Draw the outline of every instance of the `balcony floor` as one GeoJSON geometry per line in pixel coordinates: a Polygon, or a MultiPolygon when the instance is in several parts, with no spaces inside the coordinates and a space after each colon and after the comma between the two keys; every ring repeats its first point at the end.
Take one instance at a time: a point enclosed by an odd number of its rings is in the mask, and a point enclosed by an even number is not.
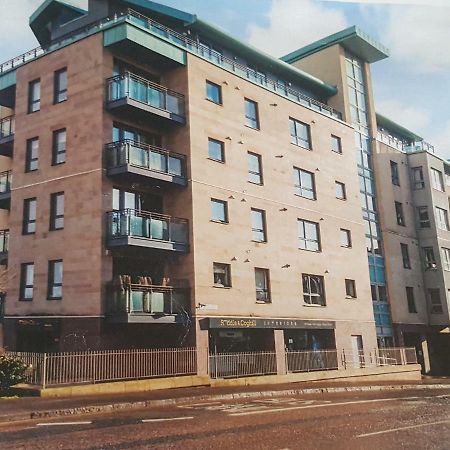
{"type": "Polygon", "coordinates": [[[186,317],[180,314],[174,315],[170,315],[143,313],[136,312],[132,313],[111,313],[107,315],[107,321],[111,323],[126,323],[133,324],[131,323],[142,324],[185,324],[186,320],[186,317]]]}
{"type": "Polygon", "coordinates": [[[189,244],[171,242],[154,240],[147,238],[131,236],[124,236],[122,237],[112,238],[108,238],[107,243],[108,248],[134,247],[152,249],[169,251],[185,253],[189,252],[189,244]]]}

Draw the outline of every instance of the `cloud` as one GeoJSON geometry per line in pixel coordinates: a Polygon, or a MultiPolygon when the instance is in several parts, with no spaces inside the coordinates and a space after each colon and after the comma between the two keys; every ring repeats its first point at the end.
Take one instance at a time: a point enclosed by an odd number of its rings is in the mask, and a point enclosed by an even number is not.
{"type": "Polygon", "coordinates": [[[450,119],[442,129],[437,132],[432,138],[431,144],[435,146],[437,154],[447,159],[450,159],[450,119]]]}
{"type": "Polygon", "coordinates": [[[448,0],[321,0],[324,2],[332,2],[351,3],[368,4],[403,5],[415,5],[438,6],[443,6],[450,7],[448,0]]]}
{"type": "Polygon", "coordinates": [[[346,18],[343,12],[329,6],[325,6],[314,0],[273,0],[268,14],[269,24],[266,26],[253,24],[248,27],[249,43],[275,56],[279,56],[295,50],[326,36],[341,30],[348,26],[346,18]]]}

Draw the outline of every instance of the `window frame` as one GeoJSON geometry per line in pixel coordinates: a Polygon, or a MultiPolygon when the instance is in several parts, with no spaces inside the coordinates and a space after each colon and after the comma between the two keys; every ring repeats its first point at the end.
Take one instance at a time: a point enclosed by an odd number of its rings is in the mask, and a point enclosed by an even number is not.
{"type": "Polygon", "coordinates": [[[309,274],[302,273],[302,287],[303,299],[304,305],[310,306],[314,306],[325,307],[326,305],[325,285],[325,281],[324,277],[319,275],[309,274]],[[314,277],[319,283],[319,293],[313,293],[311,289],[311,281],[314,277]],[[307,290],[305,290],[305,280],[307,280],[307,290]],[[319,299],[319,301],[312,302],[313,298],[319,299]],[[309,301],[306,300],[309,296],[309,301]]]}
{"type": "Polygon", "coordinates": [[[262,243],[266,243],[267,241],[267,230],[266,215],[266,211],[261,209],[255,208],[251,208],[251,222],[252,238],[252,242],[262,243]],[[262,228],[256,228],[254,225],[253,220],[254,214],[252,213],[260,213],[261,220],[262,224],[262,228]],[[255,238],[255,233],[261,234],[263,235],[263,239],[262,240],[256,239],[255,238]]]}
{"type": "Polygon", "coordinates": [[[425,183],[423,170],[423,166],[417,166],[411,168],[411,178],[413,190],[420,190],[425,188],[425,183]],[[419,174],[419,179],[416,179],[416,174],[419,174]]]}
{"type": "Polygon", "coordinates": [[[247,154],[248,176],[247,182],[257,185],[261,186],[264,185],[263,169],[262,160],[262,155],[259,154],[254,152],[248,151],[247,154]],[[258,163],[258,166],[259,172],[255,172],[251,170],[250,163],[250,158],[255,156],[258,163]],[[259,177],[259,182],[253,181],[249,178],[252,176],[256,176],[259,177]]]}
{"type": "Polygon", "coordinates": [[[343,154],[342,145],[342,141],[341,137],[331,134],[331,144],[332,142],[331,148],[332,152],[336,153],[337,154],[343,154]],[[335,150],[333,146],[333,142],[337,142],[337,150],[335,150]]]}
{"type": "Polygon", "coordinates": [[[320,226],[319,223],[304,219],[297,218],[298,242],[298,249],[301,250],[319,253],[322,251],[321,242],[320,226]],[[306,227],[307,224],[315,226],[316,240],[307,238],[306,227]],[[314,243],[317,245],[317,249],[308,248],[308,243],[314,243]],[[299,245],[304,241],[305,248],[303,248],[299,245]],[[300,232],[301,228],[303,232],[303,238],[300,232]]]}
{"type": "Polygon", "coordinates": [[[418,313],[416,305],[414,292],[414,288],[410,286],[406,286],[405,288],[407,303],[408,309],[408,313],[412,314],[416,314],[418,313]]]}
{"type": "Polygon", "coordinates": [[[55,260],[48,260],[48,273],[47,296],[47,300],[61,300],[63,297],[63,273],[64,275],[63,261],[64,260],[60,259],[55,260]],[[58,264],[61,264],[61,282],[55,282],[55,278],[56,268],[58,264]],[[60,288],[61,292],[61,295],[53,295],[53,289],[60,288]]]}
{"type": "Polygon", "coordinates": [[[67,101],[68,97],[68,80],[67,67],[54,71],[54,104],[58,104],[67,101]],[[61,88],[61,76],[65,74],[65,87],[61,88]]]}
{"type": "Polygon", "coordinates": [[[53,193],[50,194],[50,211],[49,230],[54,231],[64,229],[65,223],[65,216],[64,212],[65,208],[65,194],[63,190],[59,192],[53,193]],[[62,214],[57,212],[58,204],[58,198],[62,197],[62,214]],[[62,221],[62,226],[57,226],[58,221],[62,221]]]}
{"type": "Polygon", "coordinates": [[[23,200],[22,228],[22,235],[31,235],[36,233],[37,223],[37,197],[33,197],[29,198],[23,200]],[[30,209],[31,204],[34,204],[34,218],[31,217],[31,207],[30,209]],[[29,229],[31,225],[31,230],[29,229]]]}
{"type": "Polygon", "coordinates": [[[352,248],[352,241],[351,230],[342,228],[340,228],[340,244],[341,248],[352,248]],[[347,245],[343,245],[343,241],[342,238],[344,235],[345,234],[347,242],[347,245]]]}
{"type": "Polygon", "coordinates": [[[58,165],[65,164],[67,160],[67,128],[61,128],[53,131],[52,144],[52,166],[56,166],[58,165]],[[58,136],[64,133],[65,137],[65,143],[63,152],[59,147],[58,144],[58,136]],[[59,155],[64,155],[64,161],[58,161],[59,155]]]}
{"type": "Polygon", "coordinates": [[[217,262],[213,262],[213,286],[216,288],[231,288],[232,286],[231,271],[231,265],[229,264],[217,262]],[[216,269],[222,269],[220,268],[224,269],[223,273],[224,275],[224,279],[223,283],[217,283],[216,280],[216,269]]]}
{"type": "Polygon", "coordinates": [[[450,228],[447,209],[441,208],[437,206],[435,206],[436,216],[436,226],[441,230],[445,231],[449,231],[450,228]],[[441,225],[442,225],[446,226],[445,227],[444,229],[441,225]],[[441,214],[442,212],[442,216],[441,218],[441,214]],[[443,221],[440,220],[443,219],[443,221]]]}
{"type": "Polygon", "coordinates": [[[315,179],[315,175],[314,173],[301,168],[295,167],[294,165],[294,176],[295,180],[294,181],[295,195],[310,200],[317,200],[316,184],[315,179]],[[311,177],[311,184],[312,188],[302,186],[302,174],[305,174],[311,177]],[[304,191],[312,193],[312,197],[305,195],[303,195],[304,191]]]}
{"type": "Polygon", "coordinates": [[[39,78],[33,80],[28,83],[28,103],[27,110],[28,114],[31,114],[40,111],[41,107],[41,82],[39,78]],[[35,86],[38,90],[38,98],[35,98],[35,86]]]}
{"type": "Polygon", "coordinates": [[[396,186],[400,186],[400,182],[399,167],[397,162],[390,160],[391,180],[392,184],[396,186]]]}
{"type": "Polygon", "coordinates": [[[211,221],[216,223],[227,224],[229,223],[228,210],[228,202],[226,201],[215,198],[211,198],[211,221]],[[223,208],[223,213],[224,219],[218,219],[214,218],[214,211],[213,204],[220,204],[223,208]]]}
{"type": "Polygon", "coordinates": [[[404,243],[400,243],[400,245],[402,260],[403,268],[406,269],[410,269],[412,268],[411,263],[409,251],[409,247],[408,245],[404,243]]]}
{"type": "Polygon", "coordinates": [[[433,314],[443,314],[443,306],[439,288],[428,288],[427,291],[430,307],[430,313],[433,314]],[[439,303],[435,301],[436,297],[432,294],[436,294],[436,292],[438,297],[439,303]]]}
{"type": "Polygon", "coordinates": [[[345,183],[335,180],[335,198],[343,201],[347,200],[347,196],[346,187],[345,183]],[[337,188],[338,186],[342,187],[342,189],[343,197],[338,196],[337,193],[337,188]]]}
{"type": "Polygon", "coordinates": [[[255,267],[255,281],[256,299],[256,303],[267,304],[273,302],[271,301],[270,278],[270,273],[269,269],[255,267]],[[263,274],[264,286],[259,288],[258,289],[258,284],[257,273],[263,274]],[[259,298],[259,296],[262,292],[264,298],[259,298]]]}
{"type": "Polygon", "coordinates": [[[39,169],[39,137],[34,137],[26,140],[26,148],[25,169],[25,173],[28,173],[36,171],[39,169]],[[33,152],[35,149],[37,152],[37,156],[33,158],[33,152]],[[32,146],[37,142],[37,147],[32,146]],[[36,165],[34,168],[34,164],[36,165]]]}
{"type": "Polygon", "coordinates": [[[404,216],[403,204],[402,202],[394,201],[395,214],[397,222],[397,225],[401,226],[406,227],[405,214],[404,216]]]}
{"type": "Polygon", "coordinates": [[[432,188],[440,192],[445,192],[445,186],[442,172],[439,170],[432,167],[430,168],[431,186],[432,188]]]}
{"type": "Polygon", "coordinates": [[[423,229],[430,228],[431,226],[431,221],[429,213],[428,206],[416,206],[418,224],[419,228],[423,229]],[[421,215],[422,213],[426,213],[427,217],[427,219],[421,219],[421,215]],[[427,224],[429,225],[424,225],[427,224]]]}
{"type": "Polygon", "coordinates": [[[258,102],[255,101],[251,99],[245,97],[244,99],[245,119],[245,126],[252,129],[256,130],[260,130],[260,124],[259,107],[258,102]],[[247,105],[252,105],[254,108],[254,117],[248,115],[247,105]]]}
{"type": "Polygon", "coordinates": [[[34,295],[34,262],[28,262],[24,263],[21,263],[20,276],[19,297],[19,301],[33,301],[34,295]],[[32,269],[32,276],[31,274],[32,284],[27,284],[28,273],[27,270],[30,266],[32,269]],[[31,296],[26,296],[26,290],[31,288],[31,296]]]}
{"type": "Polygon", "coordinates": [[[206,100],[207,100],[217,105],[223,105],[222,86],[207,79],[206,82],[206,100]],[[217,102],[212,96],[210,96],[209,86],[211,88],[217,88],[218,98],[217,102]]]}
{"type": "Polygon", "coordinates": [[[425,270],[436,269],[437,267],[437,263],[435,254],[434,249],[434,247],[426,246],[428,247],[422,247],[423,262],[425,269],[425,270]],[[431,258],[428,257],[433,257],[431,258]]]}
{"type": "Polygon", "coordinates": [[[216,162],[225,163],[225,144],[224,142],[214,138],[209,137],[208,140],[208,159],[209,159],[216,162]],[[221,158],[219,159],[216,158],[211,155],[211,151],[210,144],[218,144],[220,148],[220,150],[221,158]]]}
{"type": "Polygon", "coordinates": [[[306,123],[296,119],[292,117],[289,117],[290,124],[290,128],[291,144],[292,144],[305,149],[311,151],[313,150],[312,143],[311,129],[310,125],[306,123]],[[302,136],[298,132],[299,126],[303,126],[306,131],[307,137],[306,139],[299,136],[302,136]],[[307,144],[302,144],[302,142],[307,144]]]}
{"type": "Polygon", "coordinates": [[[448,271],[450,271],[450,249],[445,247],[441,247],[442,253],[442,262],[443,270],[448,271]]]}
{"type": "Polygon", "coordinates": [[[346,298],[349,299],[355,299],[357,298],[356,281],[352,279],[345,279],[345,284],[346,298]]]}

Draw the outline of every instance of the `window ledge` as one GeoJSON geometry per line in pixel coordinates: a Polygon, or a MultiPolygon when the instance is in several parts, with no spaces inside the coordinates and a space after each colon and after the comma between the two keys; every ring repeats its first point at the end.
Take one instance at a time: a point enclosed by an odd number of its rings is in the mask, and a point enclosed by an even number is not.
{"type": "Polygon", "coordinates": [[[205,96],[205,100],[211,103],[216,105],[221,106],[223,107],[223,103],[220,103],[216,102],[213,100],[206,97],[205,96]]]}
{"type": "Polygon", "coordinates": [[[305,251],[313,253],[322,253],[322,250],[310,250],[308,249],[298,248],[299,250],[304,251],[305,251]]]}
{"type": "Polygon", "coordinates": [[[317,201],[317,198],[309,198],[297,193],[294,193],[295,196],[311,201],[317,201]]]}
{"type": "Polygon", "coordinates": [[[257,301],[254,303],[259,304],[270,304],[273,302],[269,301],[257,301]]]}
{"type": "Polygon", "coordinates": [[[225,164],[225,161],[223,161],[209,157],[207,157],[208,160],[222,164],[225,164]]]}
{"type": "Polygon", "coordinates": [[[266,244],[269,242],[267,241],[261,241],[255,240],[251,240],[251,242],[261,244],[266,244]]]}
{"type": "Polygon", "coordinates": [[[258,183],[247,180],[248,183],[259,186],[263,186],[264,184],[262,183],[258,183]]]}
{"type": "Polygon", "coordinates": [[[215,223],[225,225],[229,225],[229,222],[222,221],[218,220],[210,219],[211,224],[212,223],[215,223]]]}
{"type": "Polygon", "coordinates": [[[233,287],[229,286],[224,286],[214,285],[211,287],[219,289],[230,289],[233,287]]]}
{"type": "Polygon", "coordinates": [[[310,304],[304,303],[303,306],[305,307],[320,308],[324,308],[327,306],[325,305],[310,304]]]}
{"type": "Polygon", "coordinates": [[[337,199],[341,201],[347,201],[347,198],[343,198],[335,197],[337,199]]]}
{"type": "Polygon", "coordinates": [[[348,295],[344,298],[349,299],[351,299],[356,300],[357,298],[358,297],[348,296],[348,295]]]}
{"type": "Polygon", "coordinates": [[[304,149],[308,151],[313,151],[313,148],[311,147],[306,147],[299,144],[298,144],[291,142],[291,145],[293,145],[300,148],[304,149]]]}
{"type": "Polygon", "coordinates": [[[256,128],[249,125],[245,124],[245,127],[256,131],[260,131],[261,130],[260,128],[256,128]]]}

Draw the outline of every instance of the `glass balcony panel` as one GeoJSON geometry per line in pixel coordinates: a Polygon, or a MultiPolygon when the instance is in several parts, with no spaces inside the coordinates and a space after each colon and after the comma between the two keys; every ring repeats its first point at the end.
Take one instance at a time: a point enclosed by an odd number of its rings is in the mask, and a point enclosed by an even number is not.
{"type": "Polygon", "coordinates": [[[169,225],[167,221],[163,219],[157,220],[159,219],[151,218],[150,227],[150,238],[154,239],[163,240],[169,240],[169,225]]]}
{"type": "Polygon", "coordinates": [[[152,169],[158,171],[167,173],[167,159],[166,155],[163,154],[158,152],[152,151],[150,151],[150,169],[152,169]]]}
{"type": "Polygon", "coordinates": [[[130,308],[130,312],[144,312],[144,293],[141,291],[131,291],[130,293],[131,297],[130,308]]]}
{"type": "Polygon", "coordinates": [[[169,173],[173,175],[182,176],[183,176],[183,163],[181,159],[176,157],[169,156],[169,173]]]}
{"type": "Polygon", "coordinates": [[[186,223],[178,222],[173,222],[171,225],[171,237],[172,241],[182,243],[186,243],[188,242],[187,233],[187,225],[186,223]]]}
{"type": "Polygon", "coordinates": [[[159,109],[166,109],[165,104],[165,97],[164,93],[160,91],[160,90],[153,87],[149,86],[147,91],[148,95],[148,104],[159,109]]]}
{"type": "Polygon", "coordinates": [[[148,234],[148,219],[146,218],[133,215],[133,216],[129,217],[130,221],[130,234],[131,236],[142,237],[149,237],[148,234]]]}
{"type": "Polygon", "coordinates": [[[183,99],[173,95],[169,94],[167,94],[167,104],[166,109],[172,113],[180,115],[183,115],[184,109],[184,103],[183,99]]]}
{"type": "Polygon", "coordinates": [[[128,144],[128,149],[129,153],[128,157],[128,161],[130,164],[142,167],[149,167],[149,152],[144,149],[138,147],[131,144],[128,144]]]}
{"type": "Polygon", "coordinates": [[[152,292],[151,295],[151,313],[154,314],[158,314],[158,313],[162,314],[166,312],[166,313],[170,313],[170,311],[165,311],[164,304],[164,293],[162,292],[152,292]]]}

